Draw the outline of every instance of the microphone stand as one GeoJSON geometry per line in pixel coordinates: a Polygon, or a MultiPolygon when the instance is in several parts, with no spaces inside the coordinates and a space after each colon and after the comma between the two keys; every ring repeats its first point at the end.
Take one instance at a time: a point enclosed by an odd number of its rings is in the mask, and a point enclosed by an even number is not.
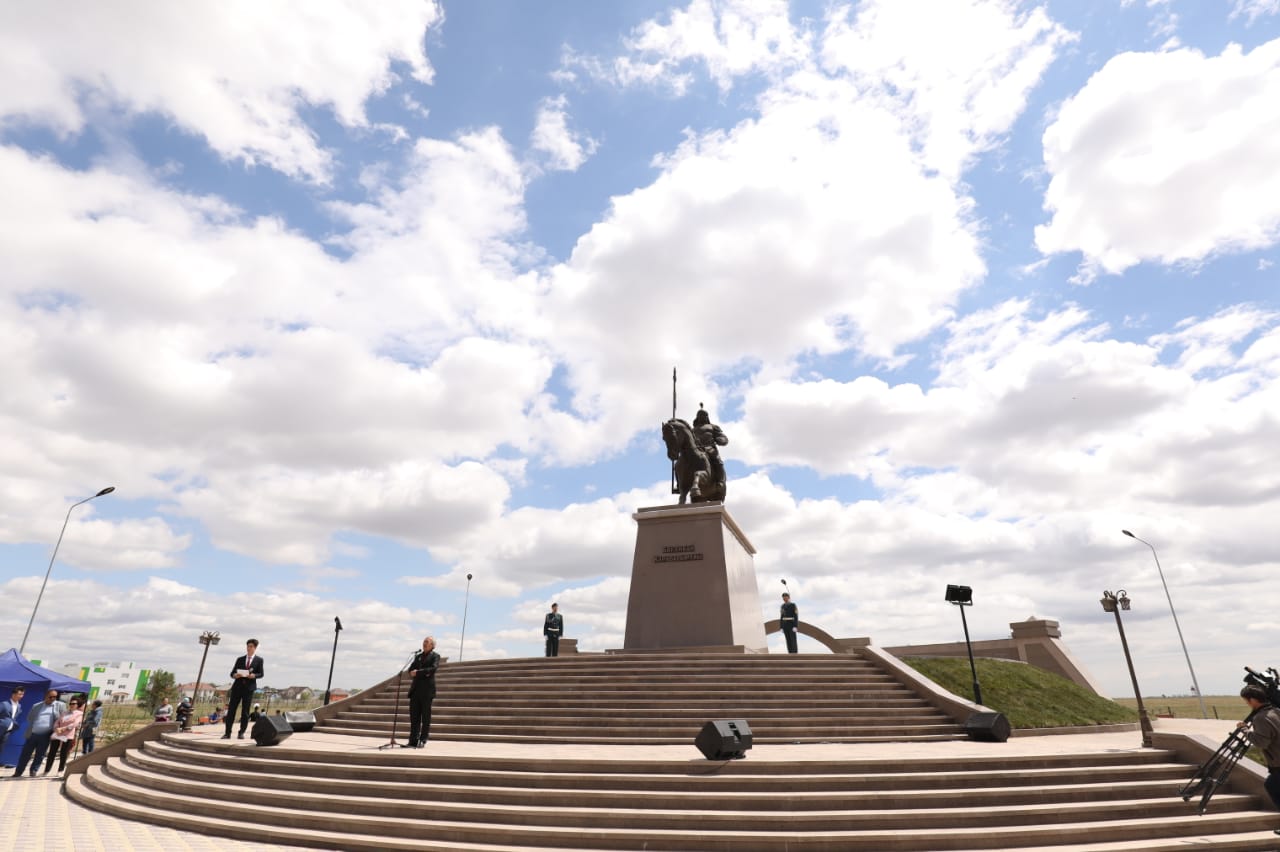
{"type": "Polygon", "coordinates": [[[396,684],[396,699],[395,708],[393,712],[393,726],[390,739],[388,743],[379,746],[378,750],[393,749],[400,747],[397,741],[398,720],[402,679],[403,673],[417,656],[416,650],[413,655],[402,667],[398,674],[396,684]]]}

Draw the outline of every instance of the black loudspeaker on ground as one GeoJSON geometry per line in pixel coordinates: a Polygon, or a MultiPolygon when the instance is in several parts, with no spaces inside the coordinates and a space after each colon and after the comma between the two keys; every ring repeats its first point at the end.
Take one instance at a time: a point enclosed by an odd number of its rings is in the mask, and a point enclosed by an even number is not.
{"type": "Polygon", "coordinates": [[[253,740],[260,746],[276,745],[286,739],[292,734],[293,730],[288,721],[283,715],[263,715],[254,723],[251,733],[253,740]]]}
{"type": "Polygon", "coordinates": [[[1011,733],[1011,725],[1003,714],[991,712],[972,713],[965,724],[965,730],[970,738],[977,741],[994,742],[1006,742],[1011,733]]]}
{"type": "Polygon", "coordinates": [[[283,716],[288,722],[293,732],[304,733],[312,731],[317,723],[313,712],[309,711],[286,711],[283,716]]]}
{"type": "Polygon", "coordinates": [[[750,727],[745,720],[713,720],[707,722],[695,739],[695,745],[708,760],[722,760],[745,758],[745,751],[752,747],[753,737],[750,727]]]}

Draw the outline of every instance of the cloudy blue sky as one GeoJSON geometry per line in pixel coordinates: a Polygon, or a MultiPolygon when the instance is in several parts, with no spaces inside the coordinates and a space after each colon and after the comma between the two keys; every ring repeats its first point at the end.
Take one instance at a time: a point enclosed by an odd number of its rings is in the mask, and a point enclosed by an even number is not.
{"type": "Polygon", "coordinates": [[[788,578],[805,618],[838,636],[869,636],[882,645],[959,639],[959,617],[941,598],[947,582],[974,586],[974,638],[997,638],[1028,615],[1058,619],[1070,648],[1112,695],[1129,688],[1113,625],[1097,603],[1103,589],[1126,588],[1136,602],[1127,623],[1145,692],[1186,693],[1191,683],[1150,551],[1119,533],[1127,527],[1157,546],[1203,690],[1234,692],[1242,665],[1280,665],[1275,649],[1280,488],[1280,0],[864,0],[860,2],[277,2],[4,4],[0,21],[0,582],[4,646],[19,643],[68,505],[110,484],[117,492],[75,509],[26,651],[53,664],[129,658],[194,679],[203,629],[231,637],[210,666],[227,670],[240,638],[260,637],[271,686],[325,681],[335,614],[345,623],[334,682],[362,687],[393,671],[428,631],[455,657],[470,583],[464,658],[539,655],[541,614],[556,599],[584,650],[621,646],[636,508],[670,501],[658,423],[670,414],[670,370],[679,366],[682,417],[704,402],[729,436],[730,509],[755,544],[764,618],[788,578]]]}

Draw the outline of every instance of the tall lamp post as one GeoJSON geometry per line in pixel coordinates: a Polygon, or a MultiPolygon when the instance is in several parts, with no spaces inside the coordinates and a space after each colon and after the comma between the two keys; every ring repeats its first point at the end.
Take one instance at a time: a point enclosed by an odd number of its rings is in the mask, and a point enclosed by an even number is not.
{"type": "Polygon", "coordinates": [[[464,599],[464,613],[461,630],[458,660],[460,663],[463,658],[463,647],[465,639],[465,633],[467,614],[469,603],[469,588],[473,575],[469,572],[466,576],[467,584],[464,599]]]}
{"type": "Polygon", "coordinates": [[[1208,718],[1206,706],[1193,668],[1167,584],[1161,568],[1156,549],[1148,542],[1138,537],[1128,530],[1122,530],[1123,534],[1148,546],[1153,555],[1166,596],[1179,638],[1180,642],[1202,713],[1202,718],[1208,718]]]}
{"type": "Polygon", "coordinates": [[[52,568],[72,510],[77,507],[92,500],[110,493],[116,489],[113,485],[102,489],[94,495],[74,503],[68,510],[63,526],[50,559],[49,565],[32,613],[30,620],[19,649],[19,654],[24,655],[25,645],[35,618],[51,573],[52,568]]]}
{"type": "Polygon", "coordinates": [[[198,717],[194,705],[199,699],[199,691],[201,687],[203,672],[207,658],[208,651],[210,646],[219,644],[220,640],[220,633],[217,631],[204,631],[198,638],[199,643],[204,646],[204,650],[202,654],[202,658],[193,692],[193,704],[192,713],[198,717]]]}
{"type": "Polygon", "coordinates": [[[972,605],[972,588],[967,586],[949,585],[946,588],[945,600],[960,607],[967,651],[971,669],[974,698],[975,703],[979,705],[983,704],[979,681],[976,670],[964,608],[972,605]]]}
{"type": "Polygon", "coordinates": [[[1129,611],[1131,602],[1124,589],[1114,593],[1104,590],[1101,602],[1104,611],[1114,614],[1135,695],[1140,721],[1143,747],[1151,747],[1153,729],[1142,698],[1131,657],[1120,614],[1121,610],[1129,611]]]}
{"type": "Polygon", "coordinates": [[[334,621],[335,624],[333,649],[331,657],[331,664],[325,694],[324,703],[326,706],[330,703],[332,679],[336,657],[336,651],[339,633],[343,628],[339,617],[335,616],[334,621]]]}

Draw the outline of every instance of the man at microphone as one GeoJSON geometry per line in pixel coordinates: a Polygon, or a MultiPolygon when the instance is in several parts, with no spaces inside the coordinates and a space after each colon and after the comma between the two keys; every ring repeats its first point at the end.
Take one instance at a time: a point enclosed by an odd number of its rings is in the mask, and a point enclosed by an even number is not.
{"type": "Polygon", "coordinates": [[[434,651],[435,643],[434,637],[428,636],[423,641],[421,651],[416,653],[409,669],[412,678],[409,695],[410,731],[406,748],[422,748],[429,739],[432,703],[436,694],[435,676],[440,663],[440,656],[434,651]]]}

